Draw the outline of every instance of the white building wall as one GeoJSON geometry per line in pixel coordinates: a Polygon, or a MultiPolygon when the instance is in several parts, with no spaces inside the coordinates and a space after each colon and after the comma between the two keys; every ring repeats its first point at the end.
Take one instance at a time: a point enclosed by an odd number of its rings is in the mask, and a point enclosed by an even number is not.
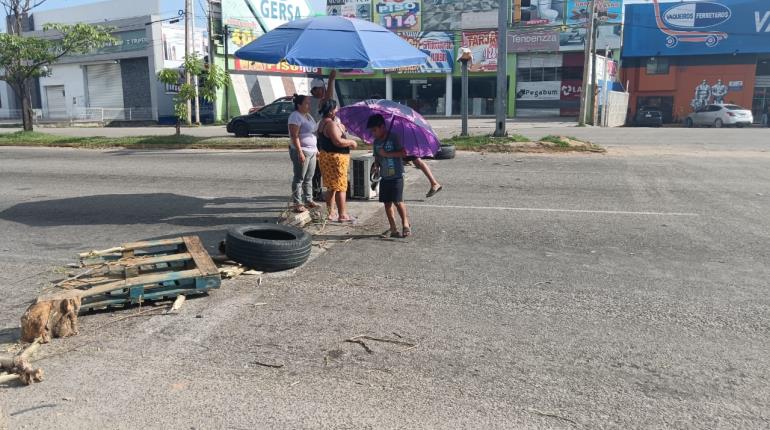
{"type": "Polygon", "coordinates": [[[0,81],[0,121],[9,117],[10,104],[9,95],[10,88],[8,86],[4,81],[0,81]]]}
{"type": "Polygon", "coordinates": [[[44,112],[48,112],[48,102],[46,96],[46,86],[52,86],[63,85],[64,87],[67,110],[68,115],[72,116],[78,108],[86,108],[86,96],[85,83],[82,66],[78,64],[58,64],[51,67],[52,73],[49,77],[40,78],[41,100],[41,104],[44,112]]]}
{"type": "Polygon", "coordinates": [[[50,23],[61,23],[65,24],[84,23],[96,23],[111,20],[121,19],[140,16],[152,15],[161,13],[160,0],[115,0],[44,11],[34,12],[34,21],[36,29],[42,29],[43,25],[50,23]]]}

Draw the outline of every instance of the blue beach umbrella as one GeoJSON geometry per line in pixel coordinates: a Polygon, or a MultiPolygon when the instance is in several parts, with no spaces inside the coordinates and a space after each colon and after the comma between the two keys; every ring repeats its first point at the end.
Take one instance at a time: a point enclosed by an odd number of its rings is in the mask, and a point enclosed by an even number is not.
{"type": "Polygon", "coordinates": [[[349,69],[363,69],[368,67],[376,69],[384,69],[424,64],[428,58],[426,54],[383,27],[367,21],[336,16],[324,16],[289,22],[278,27],[245,46],[235,52],[235,56],[244,60],[275,64],[285,61],[296,66],[349,69]]]}

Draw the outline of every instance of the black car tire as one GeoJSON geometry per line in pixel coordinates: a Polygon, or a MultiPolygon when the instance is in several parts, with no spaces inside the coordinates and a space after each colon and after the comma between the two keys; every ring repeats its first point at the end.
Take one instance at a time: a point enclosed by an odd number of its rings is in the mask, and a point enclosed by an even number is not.
{"type": "Polygon", "coordinates": [[[687,128],[693,128],[694,124],[692,119],[691,118],[687,118],[685,122],[687,128]]]}
{"type": "Polygon", "coordinates": [[[722,120],[718,118],[717,118],[714,123],[714,127],[717,128],[722,128],[723,126],[724,125],[722,120]]]}
{"type": "Polygon", "coordinates": [[[454,145],[444,145],[442,144],[439,150],[434,157],[435,159],[442,160],[451,159],[455,158],[456,153],[456,149],[454,145]]]}
{"type": "Polygon", "coordinates": [[[292,226],[273,224],[258,224],[231,228],[227,234],[225,244],[225,253],[231,259],[249,268],[267,272],[273,272],[291,269],[300,266],[306,262],[310,256],[312,240],[311,236],[303,230],[292,226]]]}
{"type": "Polygon", "coordinates": [[[236,137],[248,137],[249,135],[249,129],[248,125],[244,122],[238,122],[233,125],[233,127],[234,133],[236,137]]]}

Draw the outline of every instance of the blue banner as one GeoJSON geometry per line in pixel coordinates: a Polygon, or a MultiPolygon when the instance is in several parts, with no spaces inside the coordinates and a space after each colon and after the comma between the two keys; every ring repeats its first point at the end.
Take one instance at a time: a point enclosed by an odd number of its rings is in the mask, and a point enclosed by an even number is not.
{"type": "Polygon", "coordinates": [[[658,0],[653,0],[652,4],[630,4],[625,6],[625,22],[623,52],[623,57],[667,56],[686,55],[764,53],[770,53],[770,1],[742,0],[688,1],[687,2],[663,3],[658,0]]]}

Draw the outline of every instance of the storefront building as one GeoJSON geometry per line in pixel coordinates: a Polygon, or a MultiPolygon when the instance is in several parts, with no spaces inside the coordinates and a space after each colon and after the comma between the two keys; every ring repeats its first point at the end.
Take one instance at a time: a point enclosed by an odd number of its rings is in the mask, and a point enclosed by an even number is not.
{"type": "Polygon", "coordinates": [[[770,5],[750,0],[720,0],[703,4],[687,3],[660,3],[627,5],[626,10],[626,23],[623,54],[623,79],[629,81],[631,94],[630,109],[633,116],[640,107],[655,107],[663,112],[665,122],[682,122],[691,112],[712,103],[736,104],[753,110],[755,121],[760,121],[763,111],[770,101],[770,5]]]}
{"type": "Polygon", "coordinates": [[[38,92],[32,97],[38,119],[52,120],[113,121],[156,121],[159,117],[159,108],[163,103],[165,96],[162,88],[157,82],[155,75],[163,66],[163,57],[160,45],[161,29],[158,19],[161,7],[157,0],[136,0],[130,4],[120,1],[112,1],[38,12],[34,14],[34,30],[24,34],[41,37],[53,37],[41,29],[48,23],[74,24],[83,22],[104,25],[114,29],[113,36],[116,40],[87,54],[64,57],[51,67],[49,75],[38,79],[38,92]]]}
{"type": "Polygon", "coordinates": [[[271,30],[286,22],[311,17],[314,13],[308,1],[304,0],[223,0],[219,2],[211,2],[212,6],[216,5],[216,10],[210,11],[215,22],[214,34],[219,34],[222,38],[215,38],[214,47],[215,61],[219,66],[227,68],[232,80],[232,86],[221,90],[217,98],[215,112],[218,119],[223,119],[247,113],[251,107],[264,106],[279,98],[299,94],[309,94],[311,78],[322,73],[322,69],[293,66],[284,63],[275,65],[241,60],[233,56],[236,51],[271,30]]]}
{"type": "MultiPolygon", "coordinates": [[[[343,74],[337,85],[338,98],[342,104],[351,104],[365,99],[381,97],[391,99],[407,105],[428,116],[448,116],[460,113],[461,81],[461,68],[457,60],[458,49],[462,46],[470,48],[474,55],[474,61],[469,66],[469,113],[473,116],[494,115],[494,102],[496,90],[497,50],[497,21],[499,0],[475,0],[458,2],[427,0],[406,2],[399,0],[327,0],[327,14],[354,17],[373,21],[393,31],[408,42],[429,55],[429,62],[423,66],[380,71],[358,70],[343,74]]],[[[509,56],[509,86],[515,84],[515,56],[509,56]]],[[[512,99],[509,99],[509,113],[513,112],[512,99]]]]}
{"type": "MultiPolygon", "coordinates": [[[[482,0],[458,2],[429,0],[405,2],[398,0],[328,0],[327,13],[371,20],[390,29],[431,57],[428,64],[419,68],[379,71],[354,71],[343,76],[338,83],[339,98],[344,105],[372,97],[384,96],[413,107],[424,115],[448,116],[460,114],[461,82],[461,66],[456,62],[458,50],[463,46],[473,52],[473,61],[469,66],[469,115],[474,116],[493,116],[495,103],[498,41],[497,22],[499,0],[482,0]]],[[[508,116],[577,116],[583,73],[583,51],[586,38],[585,18],[579,13],[589,2],[581,0],[513,0],[507,47],[508,116]]],[[[608,48],[618,55],[621,38],[622,1],[605,1],[607,20],[600,28],[598,45],[601,54],[608,48]]]]}

